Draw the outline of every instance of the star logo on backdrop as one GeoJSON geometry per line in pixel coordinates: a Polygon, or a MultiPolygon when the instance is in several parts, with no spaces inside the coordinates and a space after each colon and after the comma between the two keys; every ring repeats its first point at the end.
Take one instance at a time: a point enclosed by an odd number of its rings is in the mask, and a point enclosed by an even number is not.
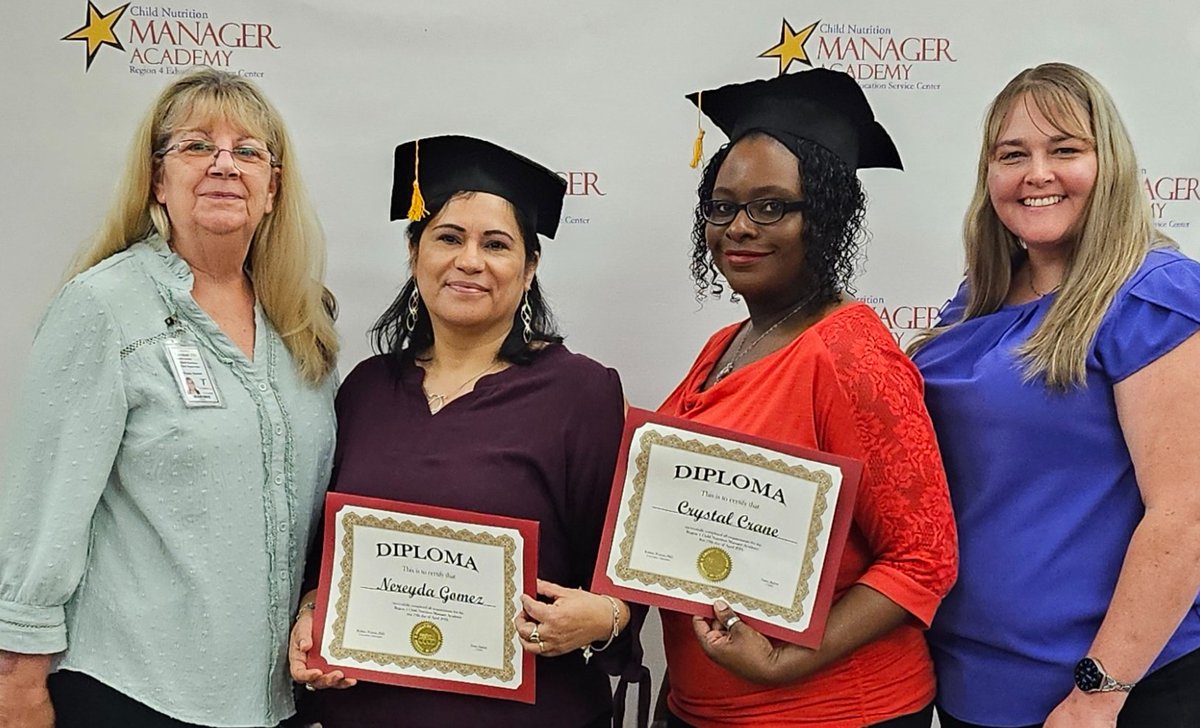
{"type": "Polygon", "coordinates": [[[125,50],[114,32],[114,26],[130,5],[127,3],[105,14],[101,14],[97,7],[89,0],[85,25],[65,36],[61,40],[85,41],[87,45],[86,72],[90,67],[101,46],[108,45],[121,51],[125,50]]]}
{"type": "Polygon", "coordinates": [[[798,61],[810,67],[813,65],[805,49],[804,45],[817,27],[819,20],[801,29],[798,33],[794,31],[786,19],[784,19],[781,30],[779,43],[760,54],[758,58],[777,58],[779,65],[779,75],[786,73],[793,62],[798,61]]]}

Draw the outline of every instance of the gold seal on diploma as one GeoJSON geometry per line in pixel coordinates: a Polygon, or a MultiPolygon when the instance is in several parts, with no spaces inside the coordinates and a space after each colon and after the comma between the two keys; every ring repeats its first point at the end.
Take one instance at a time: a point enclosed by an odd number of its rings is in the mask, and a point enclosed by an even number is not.
{"type": "Polygon", "coordinates": [[[732,567],[732,559],[725,550],[715,546],[704,549],[699,555],[697,561],[697,567],[702,576],[712,582],[720,582],[730,575],[732,567]]]}
{"type": "Polygon", "coordinates": [[[415,624],[410,633],[410,641],[414,649],[422,655],[431,655],[437,652],[443,644],[443,638],[441,630],[433,623],[429,621],[423,621],[415,624]]]}

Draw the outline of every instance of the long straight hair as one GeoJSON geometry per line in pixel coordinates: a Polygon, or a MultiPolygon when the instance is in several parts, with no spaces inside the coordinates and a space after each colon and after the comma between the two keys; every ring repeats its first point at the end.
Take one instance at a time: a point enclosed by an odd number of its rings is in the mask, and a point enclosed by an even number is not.
{"type": "Polygon", "coordinates": [[[262,139],[278,161],[278,184],[272,212],[266,214],[253,234],[246,265],[258,300],[294,358],[304,380],[317,384],[334,368],[339,345],[334,326],[337,302],[323,284],[325,239],[299,175],[292,145],[280,115],[253,82],[227,72],[202,67],[179,78],[163,90],[136,130],[117,196],[97,236],[74,260],[68,275],[77,274],[155,233],[170,242],[172,231],[166,208],[155,199],[152,188],[161,169],[154,153],[164,147],[179,126],[194,117],[225,120],[249,134],[262,139]]]}
{"type": "MultiPolygon", "coordinates": [[[[1020,240],[1000,221],[990,199],[987,181],[990,161],[1004,124],[1016,104],[1031,104],[1061,133],[1080,138],[1094,147],[1097,158],[1097,178],[1076,232],[1061,289],[1034,333],[1015,351],[1024,363],[1024,379],[1029,382],[1043,376],[1047,387],[1063,391],[1086,383],[1086,360],[1097,331],[1120,286],[1137,270],[1151,247],[1174,245],[1172,241],[1154,228],[1149,202],[1140,185],[1139,168],[1129,135],[1109,94],[1091,74],[1069,64],[1049,63],[1022,71],[1006,85],[988,109],[978,163],[976,188],[964,222],[968,297],[962,321],[993,313],[1004,303],[1011,286],[1014,267],[1026,254],[1020,240]]],[[[910,346],[911,353],[951,327],[933,330],[910,346]]]]}

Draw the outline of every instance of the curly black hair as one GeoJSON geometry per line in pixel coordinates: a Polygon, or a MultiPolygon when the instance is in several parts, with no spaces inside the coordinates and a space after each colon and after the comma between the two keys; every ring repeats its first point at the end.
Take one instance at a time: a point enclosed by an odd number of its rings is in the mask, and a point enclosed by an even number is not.
{"type": "MultiPolygon", "coordinates": [[[[418,295],[418,310],[415,327],[410,332],[405,324],[409,301],[416,288],[416,281],[411,275],[393,302],[378,319],[370,330],[374,350],[378,353],[389,354],[396,364],[405,365],[413,363],[418,355],[426,351],[433,345],[434,335],[428,311],[418,295]]],[[[527,295],[532,315],[530,323],[532,333],[529,343],[524,340],[524,323],[521,317],[521,307],[514,313],[513,324],[498,353],[499,358],[512,364],[529,364],[546,343],[561,343],[564,339],[559,333],[552,313],[535,274],[527,295]]],[[[526,264],[533,262],[542,250],[534,224],[516,206],[512,206],[519,233],[524,245],[526,264]]],[[[428,215],[421,220],[409,223],[406,234],[410,246],[415,249],[419,244],[421,235],[431,221],[451,199],[473,193],[459,192],[445,198],[432,200],[427,203],[428,215]]]]}
{"type": "MultiPolygon", "coordinates": [[[[802,231],[807,282],[814,297],[808,307],[815,307],[837,300],[841,292],[854,293],[852,282],[864,257],[862,251],[869,237],[865,229],[866,195],[855,172],[838,157],[818,144],[798,138],[794,143],[784,143],[797,158],[806,202],[802,231]]],[[[690,270],[694,281],[697,301],[702,302],[719,273],[706,242],[706,222],[701,212],[700,202],[711,198],[718,172],[731,149],[744,136],[723,146],[706,164],[698,190],[698,200],[694,213],[690,270]]]]}

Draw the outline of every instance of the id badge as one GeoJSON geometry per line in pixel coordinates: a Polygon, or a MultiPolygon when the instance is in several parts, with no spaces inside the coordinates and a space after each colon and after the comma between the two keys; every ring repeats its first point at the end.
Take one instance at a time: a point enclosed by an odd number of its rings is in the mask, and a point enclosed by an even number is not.
{"type": "Polygon", "coordinates": [[[188,407],[222,407],[223,404],[214,380],[209,371],[198,346],[181,342],[176,339],[163,343],[184,404],[188,407]]]}

